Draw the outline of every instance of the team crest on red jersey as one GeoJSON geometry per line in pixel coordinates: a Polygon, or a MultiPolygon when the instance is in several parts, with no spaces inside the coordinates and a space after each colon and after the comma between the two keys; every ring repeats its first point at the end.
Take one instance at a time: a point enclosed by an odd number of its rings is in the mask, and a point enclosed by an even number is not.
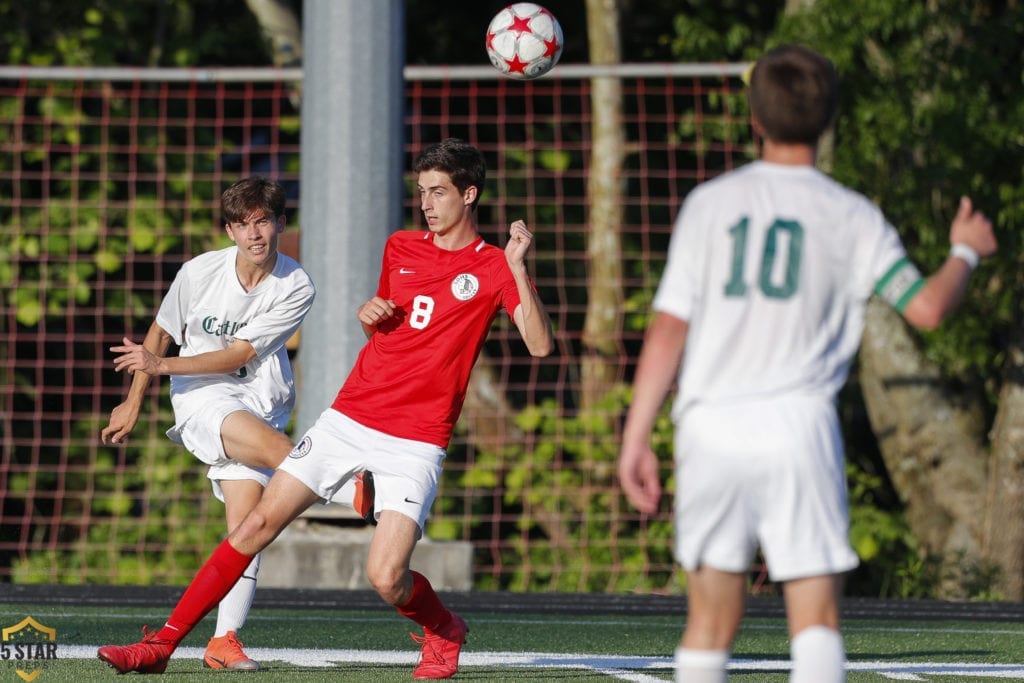
{"type": "Polygon", "coordinates": [[[451,290],[453,295],[458,299],[462,301],[467,301],[475,296],[479,290],[479,281],[473,274],[467,273],[463,273],[456,276],[451,283],[451,290]]]}

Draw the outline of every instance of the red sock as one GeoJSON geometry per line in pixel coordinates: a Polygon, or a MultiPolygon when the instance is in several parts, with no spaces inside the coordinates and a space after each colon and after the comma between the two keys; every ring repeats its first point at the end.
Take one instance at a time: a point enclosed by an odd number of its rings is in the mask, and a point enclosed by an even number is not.
{"type": "Polygon", "coordinates": [[[412,571],[413,581],[412,595],[405,604],[396,607],[399,613],[409,618],[425,628],[435,632],[446,625],[451,619],[450,613],[443,605],[428,580],[420,573],[412,571]]]}
{"type": "Polygon", "coordinates": [[[252,560],[252,556],[240,553],[225,540],[217,548],[197,573],[176,606],[162,629],[158,632],[157,637],[168,640],[177,645],[207,613],[211,611],[230,590],[238,580],[252,560]]]}

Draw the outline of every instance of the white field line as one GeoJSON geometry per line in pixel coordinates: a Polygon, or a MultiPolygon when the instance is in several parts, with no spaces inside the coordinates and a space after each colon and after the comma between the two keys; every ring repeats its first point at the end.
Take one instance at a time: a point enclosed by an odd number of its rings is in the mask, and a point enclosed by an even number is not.
{"type": "MultiPolygon", "coordinates": [[[[486,652],[464,651],[460,659],[461,667],[484,667],[586,669],[621,680],[637,683],[663,682],[666,678],[647,675],[644,671],[665,673],[673,667],[672,657],[648,657],[571,653],[515,652],[486,652]]],[[[1024,664],[994,664],[951,662],[915,662],[853,661],[846,664],[847,671],[872,672],[891,680],[927,681],[927,676],[986,677],[1024,680],[1024,664]]],[[[414,651],[396,651],[332,649],[249,648],[246,653],[258,661],[278,661],[302,667],[330,667],[338,663],[355,663],[414,666],[420,653],[414,651]]],[[[763,660],[733,658],[728,665],[729,672],[771,671],[784,672],[790,669],[790,661],[781,659],[763,660]]],[[[93,659],[98,646],[58,645],[58,658],[63,659],[93,659]]],[[[184,647],[174,651],[173,659],[197,659],[203,656],[204,648],[184,647]]]]}
{"type": "MultiPolygon", "coordinates": [[[[467,621],[471,624],[477,623],[523,625],[549,625],[619,627],[678,630],[680,634],[685,623],[684,618],[667,622],[653,622],[649,620],[570,618],[555,618],[551,619],[490,617],[472,615],[467,621]]],[[[847,622],[841,627],[844,633],[862,632],[879,633],[908,633],[935,632],[958,634],[1024,635],[1024,626],[1017,628],[978,628],[950,627],[940,623],[920,622],[911,627],[893,626],[889,627],[874,623],[869,626],[859,626],[854,622],[847,622]]],[[[384,614],[378,617],[304,614],[289,616],[288,621],[377,623],[396,622],[396,615],[384,614]]],[[[135,620],[139,623],[162,624],[167,617],[169,610],[149,615],[136,613],[119,613],[90,614],[88,619],[135,620]]],[[[778,624],[741,624],[741,630],[786,632],[786,624],[780,620],[778,624]]],[[[42,619],[51,618],[78,618],[82,616],[81,612],[73,611],[64,612],[48,611],[37,616],[42,619]]],[[[282,618],[278,615],[262,614],[256,611],[248,615],[247,621],[278,621],[282,618]]],[[[6,605],[0,605],[0,618],[8,615],[22,617],[25,613],[8,610],[6,605]]]]}

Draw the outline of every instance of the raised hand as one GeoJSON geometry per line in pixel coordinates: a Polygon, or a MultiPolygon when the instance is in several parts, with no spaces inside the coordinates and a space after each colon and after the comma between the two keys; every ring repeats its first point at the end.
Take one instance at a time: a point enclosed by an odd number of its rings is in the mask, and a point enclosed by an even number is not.
{"type": "Polygon", "coordinates": [[[518,266],[523,264],[533,240],[533,235],[527,228],[526,223],[522,220],[516,220],[510,226],[510,237],[505,249],[506,259],[510,266],[518,266]]]}

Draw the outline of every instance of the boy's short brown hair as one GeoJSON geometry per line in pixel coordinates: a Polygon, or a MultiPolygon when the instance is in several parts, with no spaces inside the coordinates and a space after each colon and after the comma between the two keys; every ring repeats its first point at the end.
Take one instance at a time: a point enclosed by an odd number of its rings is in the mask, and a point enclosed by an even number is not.
{"type": "Polygon", "coordinates": [[[460,192],[464,192],[471,186],[475,186],[478,190],[476,198],[472,205],[475,210],[483,193],[486,176],[486,162],[481,152],[466,141],[456,138],[448,138],[425,149],[415,160],[412,167],[413,172],[418,174],[427,171],[440,171],[448,175],[452,183],[460,192]]]}
{"type": "Polygon", "coordinates": [[[256,211],[263,210],[267,217],[274,218],[284,215],[287,201],[286,191],[279,182],[260,176],[250,176],[236,182],[223,192],[221,198],[221,207],[224,223],[234,223],[245,221],[256,211]]]}
{"type": "Polygon", "coordinates": [[[748,96],[752,116],[757,120],[767,138],[780,143],[815,145],[820,137],[834,121],[838,105],[838,75],[831,61],[817,51],[798,45],[785,45],[770,50],[758,60],[751,74],[748,96]]]}

